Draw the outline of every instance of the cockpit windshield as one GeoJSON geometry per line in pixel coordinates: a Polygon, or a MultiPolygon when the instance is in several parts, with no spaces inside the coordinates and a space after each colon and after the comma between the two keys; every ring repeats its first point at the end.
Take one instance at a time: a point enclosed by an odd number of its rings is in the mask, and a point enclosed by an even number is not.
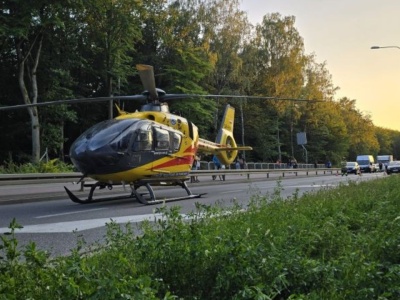
{"type": "Polygon", "coordinates": [[[113,119],[114,120],[110,120],[104,121],[96,125],[90,129],[82,136],[90,141],[88,146],[90,150],[94,150],[104,146],[105,145],[110,143],[114,139],[118,136],[124,133],[124,131],[137,121],[133,119],[117,120],[113,119]]]}
{"type": "Polygon", "coordinates": [[[114,151],[122,152],[159,151],[178,152],[182,139],[181,133],[161,126],[154,126],[153,122],[147,120],[135,119],[128,119],[118,120],[114,119],[104,121],[92,127],[85,132],[75,141],[73,149],[76,154],[88,151],[96,151],[105,146],[111,147],[114,151]]]}

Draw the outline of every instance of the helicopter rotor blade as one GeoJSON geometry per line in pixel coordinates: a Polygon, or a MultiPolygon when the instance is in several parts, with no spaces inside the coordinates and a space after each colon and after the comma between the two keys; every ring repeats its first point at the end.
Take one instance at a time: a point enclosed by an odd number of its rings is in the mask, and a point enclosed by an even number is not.
{"type": "Polygon", "coordinates": [[[159,101],[166,101],[176,99],[205,98],[250,99],[260,100],[285,101],[316,102],[327,102],[325,100],[290,98],[267,97],[263,96],[232,95],[218,95],[184,94],[167,94],[162,90],[156,88],[155,81],[154,70],[152,66],[143,64],[137,64],[136,67],[139,73],[143,85],[146,90],[146,92],[139,95],[123,96],[113,96],[107,97],[87,98],[71,99],[52,101],[27,104],[23,104],[11,106],[0,106],[0,111],[13,110],[24,108],[36,107],[52,105],[69,104],[91,102],[100,102],[114,100],[132,100],[153,102],[153,104],[159,105],[159,101]]]}
{"type": "Polygon", "coordinates": [[[140,78],[144,87],[149,93],[150,95],[152,100],[154,100],[158,99],[158,94],[156,89],[154,73],[153,67],[149,65],[139,64],[137,64],[136,67],[139,73],[140,78]]]}
{"type": "Polygon", "coordinates": [[[86,98],[71,99],[52,101],[36,103],[16,105],[12,106],[6,106],[0,107],[0,111],[13,110],[32,107],[36,107],[53,105],[70,104],[80,103],[97,102],[101,102],[113,100],[135,100],[142,101],[147,99],[146,96],[142,95],[132,95],[130,96],[112,96],[108,97],[86,98]]]}
{"type": "Polygon", "coordinates": [[[165,101],[176,99],[191,98],[230,98],[228,99],[236,98],[247,99],[262,100],[283,101],[287,101],[312,102],[326,102],[326,100],[309,99],[297,98],[282,98],[276,97],[258,96],[236,95],[214,95],[208,94],[210,95],[192,94],[167,94],[163,96],[162,100],[165,101]]]}
{"type": "MultiPolygon", "coordinates": [[[[144,101],[148,98],[144,95],[131,95],[129,96],[113,96],[107,97],[87,98],[69,99],[36,103],[15,105],[13,106],[0,106],[0,111],[15,110],[24,108],[66,104],[84,103],[95,102],[103,102],[111,100],[129,100],[144,101]]],[[[295,98],[287,98],[269,97],[257,96],[235,95],[211,95],[189,94],[166,94],[162,97],[162,101],[165,101],[177,99],[204,98],[226,98],[230,99],[234,98],[249,99],[261,100],[282,101],[286,101],[307,102],[311,103],[318,102],[326,102],[326,100],[307,99],[295,98]]]]}

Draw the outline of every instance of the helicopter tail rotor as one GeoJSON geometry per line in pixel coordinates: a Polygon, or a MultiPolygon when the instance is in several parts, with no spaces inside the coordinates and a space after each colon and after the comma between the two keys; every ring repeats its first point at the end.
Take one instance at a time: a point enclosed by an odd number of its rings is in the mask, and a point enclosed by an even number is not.
{"type": "Polygon", "coordinates": [[[223,119],[215,142],[208,141],[204,139],[199,138],[198,148],[199,152],[207,153],[216,155],[222,164],[227,165],[232,164],[240,150],[252,150],[252,147],[246,146],[237,146],[236,142],[233,135],[234,119],[234,108],[227,104],[225,111],[223,119]]]}

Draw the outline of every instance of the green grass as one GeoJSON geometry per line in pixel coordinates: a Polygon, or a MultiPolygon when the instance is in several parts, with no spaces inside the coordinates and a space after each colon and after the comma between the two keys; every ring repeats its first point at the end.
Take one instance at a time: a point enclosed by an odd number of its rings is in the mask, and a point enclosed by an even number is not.
{"type": "Polygon", "coordinates": [[[166,219],[151,223],[144,223],[140,229],[143,234],[139,237],[135,236],[129,224],[123,227],[111,222],[108,226],[106,245],[85,255],[80,254],[80,249],[88,247],[82,240],[72,256],[50,260],[48,254],[35,248],[33,243],[19,253],[14,231],[18,225],[15,221],[10,224],[10,235],[2,236],[4,257],[0,261],[0,299],[241,299],[400,299],[400,192],[399,177],[391,176],[386,178],[307,194],[301,197],[296,193],[289,199],[281,199],[279,181],[275,191],[270,195],[253,197],[249,206],[244,208],[236,204],[228,212],[217,206],[212,207],[199,205],[189,220],[181,215],[177,207],[170,209],[160,208],[166,219]]]}

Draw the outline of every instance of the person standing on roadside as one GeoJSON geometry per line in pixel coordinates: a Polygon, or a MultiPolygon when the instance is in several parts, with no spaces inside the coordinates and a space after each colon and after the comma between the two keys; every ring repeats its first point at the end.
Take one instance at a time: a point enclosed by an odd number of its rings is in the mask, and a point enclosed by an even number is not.
{"type": "MultiPolygon", "coordinates": [[[[220,170],[221,168],[222,167],[220,162],[217,156],[215,155],[214,154],[212,161],[213,159],[214,169],[216,170],[220,170]]],[[[216,175],[212,175],[212,180],[215,180],[217,176],[216,175]]],[[[221,176],[219,176],[220,178],[221,180],[221,176]]]]}
{"type": "MultiPolygon", "coordinates": [[[[200,157],[196,155],[193,162],[192,166],[192,170],[200,170],[200,157]]],[[[191,180],[190,181],[191,183],[198,182],[199,182],[198,177],[199,176],[191,176],[191,180]]]]}
{"type": "Polygon", "coordinates": [[[235,163],[235,169],[238,169],[236,170],[240,169],[240,163],[238,159],[237,159],[235,163]]]}
{"type": "Polygon", "coordinates": [[[239,157],[238,161],[240,166],[240,169],[245,169],[247,168],[245,159],[243,157],[239,157]]]}
{"type": "MultiPolygon", "coordinates": [[[[213,156],[214,169],[217,170],[223,170],[221,169],[225,170],[225,165],[221,164],[221,163],[216,155],[213,156]]],[[[225,175],[218,175],[220,180],[225,181],[225,175]]],[[[212,178],[214,180],[216,179],[217,175],[213,175],[212,178]]]]}
{"type": "MultiPolygon", "coordinates": [[[[219,176],[220,180],[225,181],[225,175],[221,175],[219,176]]],[[[221,170],[223,170],[223,172],[226,168],[227,167],[223,164],[221,164],[221,170]]]]}
{"type": "Polygon", "coordinates": [[[347,167],[347,163],[346,159],[343,159],[341,163],[341,174],[342,176],[346,175],[347,177],[348,173],[347,167]]]}

